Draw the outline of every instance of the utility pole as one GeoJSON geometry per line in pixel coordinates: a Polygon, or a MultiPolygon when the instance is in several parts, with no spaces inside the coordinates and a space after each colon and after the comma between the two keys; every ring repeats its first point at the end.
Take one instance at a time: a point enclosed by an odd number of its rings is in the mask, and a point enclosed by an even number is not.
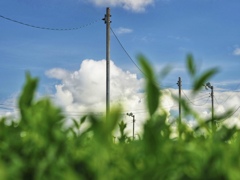
{"type": "Polygon", "coordinates": [[[177,84],[179,88],[179,122],[178,122],[180,126],[181,122],[181,89],[182,83],[181,78],[180,76],[178,81],[177,84]]]}
{"type": "Polygon", "coordinates": [[[135,126],[135,115],[131,112],[132,113],[127,113],[128,116],[133,117],[133,141],[135,138],[134,130],[135,126]]]}
{"type": "Polygon", "coordinates": [[[110,58],[110,24],[111,22],[110,17],[111,17],[110,13],[110,9],[108,6],[106,9],[106,13],[104,18],[101,20],[104,20],[106,25],[106,113],[108,118],[109,110],[110,102],[109,104],[110,98],[110,76],[109,78],[110,74],[110,62],[109,64],[110,58]]]}
{"type": "Polygon", "coordinates": [[[214,117],[214,88],[209,82],[207,83],[206,83],[205,87],[207,88],[205,89],[210,88],[211,90],[211,95],[210,93],[212,108],[212,122],[211,120],[212,132],[216,131],[215,130],[214,117]]]}
{"type": "Polygon", "coordinates": [[[213,133],[215,130],[214,117],[214,93],[213,89],[214,89],[212,85],[211,88],[211,93],[212,107],[212,129],[213,133]]]}

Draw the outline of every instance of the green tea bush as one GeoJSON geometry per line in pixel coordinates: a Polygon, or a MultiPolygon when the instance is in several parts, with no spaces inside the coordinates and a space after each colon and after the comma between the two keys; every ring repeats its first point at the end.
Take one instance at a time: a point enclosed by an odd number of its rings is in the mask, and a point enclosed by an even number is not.
{"type": "MultiPolygon", "coordinates": [[[[178,119],[175,121],[179,123],[172,124],[167,121],[168,116],[161,104],[160,98],[162,97],[161,88],[157,82],[157,77],[145,57],[139,56],[139,61],[145,76],[146,84],[145,90],[147,99],[147,104],[148,116],[143,127],[143,132],[139,139],[133,140],[125,134],[126,125],[121,119],[121,109],[116,108],[111,110],[107,117],[97,117],[92,114],[88,114],[80,119],[74,120],[74,125],[68,128],[64,127],[64,120],[65,118],[60,109],[53,105],[49,99],[44,99],[36,100],[35,93],[38,82],[38,78],[32,78],[28,73],[26,76],[26,83],[19,99],[19,107],[20,115],[19,119],[11,120],[11,124],[7,118],[0,119],[0,179],[13,180],[21,179],[44,180],[68,179],[73,180],[77,179],[90,180],[95,179],[99,180],[126,179],[161,179],[165,180],[208,179],[228,179],[233,180],[240,179],[240,158],[239,154],[240,146],[240,135],[239,131],[236,127],[228,128],[222,125],[216,126],[217,121],[221,125],[221,121],[227,118],[231,113],[230,111],[223,115],[214,117],[214,119],[202,119],[188,104],[183,98],[181,101],[183,112],[183,118],[189,115],[193,116],[198,123],[198,126],[192,129],[178,119]],[[83,132],[79,133],[78,130],[87,121],[90,125],[83,132]],[[117,129],[119,129],[120,134],[116,142],[113,139],[113,132],[117,129]],[[177,133],[177,137],[172,138],[172,133],[177,133]],[[173,130],[172,126],[176,126],[176,130],[173,130]],[[161,112],[158,111],[160,106],[161,112]],[[214,128],[210,127],[214,124],[214,128]]],[[[202,85],[218,71],[217,69],[211,69],[204,72],[202,74],[198,73],[192,56],[189,55],[186,62],[189,73],[192,78],[193,89],[193,93],[197,93],[200,89],[202,85]]],[[[168,70],[167,69],[162,73],[166,75],[168,70]]]]}

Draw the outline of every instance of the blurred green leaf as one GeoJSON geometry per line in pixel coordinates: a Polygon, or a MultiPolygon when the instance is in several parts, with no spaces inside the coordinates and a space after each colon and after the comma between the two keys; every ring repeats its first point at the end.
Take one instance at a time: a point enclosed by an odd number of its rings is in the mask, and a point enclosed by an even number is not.
{"type": "Polygon", "coordinates": [[[159,103],[160,90],[159,90],[156,79],[155,78],[154,73],[150,65],[145,57],[141,56],[139,56],[139,62],[144,73],[146,82],[146,88],[145,86],[147,98],[147,105],[150,116],[151,116],[154,114],[158,107],[159,103]]]}
{"type": "Polygon", "coordinates": [[[148,110],[151,117],[154,114],[158,107],[159,103],[159,97],[160,93],[158,87],[154,84],[150,82],[147,85],[146,92],[147,90],[147,100],[148,110]]]}
{"type": "Polygon", "coordinates": [[[80,127],[78,123],[75,119],[72,119],[74,123],[74,125],[78,130],[80,127]]]}
{"type": "Polygon", "coordinates": [[[140,64],[146,79],[150,81],[154,81],[155,80],[154,76],[154,72],[153,72],[152,68],[146,58],[147,57],[142,56],[144,55],[139,55],[138,58],[138,60],[140,64]]]}
{"type": "Polygon", "coordinates": [[[82,124],[86,121],[87,117],[87,115],[83,116],[80,120],[80,124],[82,124]]]}
{"type": "Polygon", "coordinates": [[[31,73],[26,73],[26,82],[23,89],[21,96],[20,94],[19,105],[21,113],[24,113],[24,109],[30,107],[32,103],[34,96],[34,94],[36,90],[38,82],[38,79],[36,78],[32,78],[30,74],[31,73]]]}
{"type": "Polygon", "coordinates": [[[125,131],[125,130],[127,126],[127,124],[122,121],[118,124],[120,132],[120,137],[118,139],[120,143],[122,143],[126,142],[127,138],[127,136],[124,131],[125,131]]]}
{"type": "Polygon", "coordinates": [[[193,90],[195,93],[201,89],[204,84],[206,84],[206,82],[216,74],[220,71],[219,70],[218,68],[213,68],[209,70],[207,70],[199,77],[195,79],[193,86],[193,90]]]}
{"type": "Polygon", "coordinates": [[[159,75],[161,79],[163,79],[170,73],[173,68],[171,66],[167,66],[165,67],[164,67],[161,71],[159,75]]]}
{"type": "Polygon", "coordinates": [[[194,61],[194,59],[192,55],[190,54],[187,55],[187,59],[186,66],[187,64],[187,69],[191,77],[195,77],[195,76],[197,72],[197,67],[194,61]]]}

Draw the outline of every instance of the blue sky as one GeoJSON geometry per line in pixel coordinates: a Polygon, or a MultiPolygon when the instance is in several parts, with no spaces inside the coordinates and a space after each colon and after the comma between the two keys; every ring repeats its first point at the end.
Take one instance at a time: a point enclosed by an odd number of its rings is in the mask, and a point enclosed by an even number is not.
{"type": "MultiPolygon", "coordinates": [[[[137,62],[136,57],[139,53],[144,54],[157,71],[170,63],[173,68],[172,72],[163,83],[167,87],[177,88],[176,83],[180,76],[183,80],[183,88],[189,89],[189,81],[185,68],[185,58],[188,53],[192,53],[196,60],[199,70],[203,71],[212,67],[219,67],[221,72],[210,81],[216,88],[235,91],[240,83],[239,77],[240,53],[240,26],[239,22],[240,12],[240,0],[234,0],[123,0],[116,1],[112,0],[27,0],[23,1],[17,0],[0,0],[0,15],[15,20],[36,26],[52,28],[79,28],[78,30],[60,31],[39,29],[26,26],[0,18],[1,35],[0,48],[0,75],[1,79],[0,100],[2,104],[19,93],[23,85],[26,71],[30,71],[32,75],[40,78],[39,94],[53,94],[57,91],[55,86],[63,83],[63,78],[52,74],[56,68],[72,73],[78,71],[81,64],[85,59],[100,60],[105,59],[105,25],[102,19],[105,14],[107,5],[111,8],[111,27],[131,57],[137,62]],[[84,26],[90,23],[92,25],[84,26]]],[[[140,79],[142,74],[122,49],[115,37],[111,34],[111,59],[117,67],[124,71],[134,74],[140,79]]],[[[105,82],[103,77],[101,84],[105,82]]]]}

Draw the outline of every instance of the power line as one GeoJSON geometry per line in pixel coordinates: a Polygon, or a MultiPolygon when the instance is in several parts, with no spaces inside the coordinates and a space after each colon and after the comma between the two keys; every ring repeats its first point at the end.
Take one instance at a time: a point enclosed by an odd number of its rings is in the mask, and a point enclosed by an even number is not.
{"type": "Polygon", "coordinates": [[[240,106],[237,108],[236,109],[228,118],[234,115],[240,108],[240,106]]]}
{"type": "Polygon", "coordinates": [[[220,104],[224,103],[230,99],[230,97],[232,97],[234,93],[238,92],[240,91],[232,91],[234,92],[230,92],[232,93],[224,100],[220,102],[220,104]]]}
{"type": "Polygon", "coordinates": [[[45,30],[60,31],[65,31],[78,30],[84,28],[93,24],[99,21],[101,20],[96,20],[90,23],[83,25],[79,27],[73,28],[55,28],[43,27],[30,24],[23,22],[13,19],[12,19],[8,17],[6,17],[2,15],[0,15],[0,18],[2,18],[9,21],[20,24],[26,26],[33,28],[35,28],[45,30]]]}
{"type": "MultiPolygon", "coordinates": [[[[112,30],[114,29],[110,28],[114,36],[121,47],[126,54],[132,62],[142,74],[146,77],[148,77],[148,75],[146,75],[143,71],[132,58],[124,47],[114,31],[112,30]]],[[[154,81],[154,84],[160,87],[162,87],[158,82],[154,81]]]]}
{"type": "MultiPolygon", "coordinates": [[[[126,48],[124,48],[123,44],[121,42],[114,31],[113,31],[112,27],[111,29],[110,27],[111,31],[119,44],[128,57],[137,68],[141,73],[147,77],[148,77],[143,71],[137,64],[130,55],[127,51],[126,48]]],[[[162,88],[163,88],[165,87],[161,85],[161,87],[159,83],[155,81],[154,83],[162,88]]],[[[166,90],[170,91],[167,89],[166,89],[166,90]]]]}
{"type": "Polygon", "coordinates": [[[195,101],[194,102],[190,100],[190,98],[186,95],[184,91],[182,90],[183,93],[186,98],[192,105],[197,106],[202,106],[206,104],[209,100],[210,97],[207,98],[206,102],[202,103],[204,104],[198,104],[200,105],[193,103],[200,100],[206,99],[206,97],[204,98],[199,99],[195,101]]]}
{"type": "Polygon", "coordinates": [[[204,99],[210,97],[209,95],[205,95],[198,98],[192,100],[194,101],[191,102],[196,102],[204,99]]]}
{"type": "Polygon", "coordinates": [[[132,62],[139,70],[144,76],[145,74],[141,69],[135,62],[131,57],[124,47],[115,33],[112,28],[110,28],[113,34],[121,47],[132,62]]]}
{"type": "Polygon", "coordinates": [[[231,97],[232,97],[233,94],[240,91],[237,90],[240,85],[240,83],[238,84],[237,85],[234,89],[236,89],[231,92],[231,93],[225,100],[221,101],[220,105],[221,104],[224,103],[231,97]]]}
{"type": "MultiPolygon", "coordinates": [[[[221,105],[223,102],[221,103],[220,104],[215,96],[214,97],[215,102],[219,105],[221,105]]],[[[225,103],[226,102],[224,102],[224,103],[225,103]]]]}
{"type": "Polygon", "coordinates": [[[234,110],[232,114],[231,114],[222,120],[225,120],[233,116],[240,108],[240,105],[239,107],[235,109],[235,112],[234,110]]]}

